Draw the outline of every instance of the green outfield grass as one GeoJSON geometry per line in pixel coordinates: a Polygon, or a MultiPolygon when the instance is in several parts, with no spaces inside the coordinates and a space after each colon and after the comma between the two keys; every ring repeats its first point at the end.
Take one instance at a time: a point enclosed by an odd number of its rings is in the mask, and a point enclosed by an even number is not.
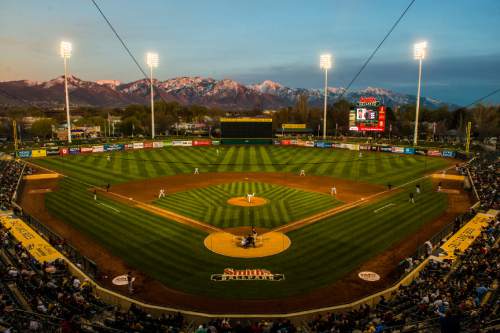
{"type": "Polygon", "coordinates": [[[133,180],[192,172],[196,166],[203,172],[211,172],[234,171],[289,172],[298,173],[302,168],[309,174],[324,175],[381,184],[391,183],[397,185],[418,177],[428,172],[442,168],[450,163],[446,159],[412,155],[369,152],[363,152],[363,157],[359,158],[358,151],[334,149],[269,146],[220,146],[218,147],[170,147],[166,148],[108,153],[101,153],[39,159],[33,160],[39,164],[77,178],[90,184],[97,185],[121,183],[133,180]],[[106,160],[109,154],[111,161],[106,160]]]}
{"type": "Polygon", "coordinates": [[[256,226],[270,229],[334,207],[340,203],[329,195],[299,190],[283,186],[254,182],[235,182],[227,184],[213,186],[176,193],[155,201],[156,205],[178,213],[221,228],[244,226],[256,226]],[[262,206],[250,207],[240,207],[227,204],[227,199],[244,196],[248,193],[254,193],[259,197],[266,198],[270,202],[262,206]]]}
{"type": "MultiPolygon", "coordinates": [[[[443,213],[447,205],[447,195],[433,191],[431,181],[421,181],[423,193],[416,197],[416,204],[408,203],[408,193],[414,190],[414,184],[409,185],[401,191],[376,203],[350,210],[289,233],[292,243],[288,250],[272,257],[256,259],[234,259],[212,253],[204,247],[203,241],[207,234],[202,231],[161,218],[139,209],[104,198],[94,201],[87,185],[74,178],[64,178],[60,183],[59,190],[46,195],[46,205],[51,213],[104,246],[129,264],[174,289],[196,294],[222,298],[262,299],[288,296],[299,294],[332,283],[361,264],[417,230],[443,213]],[[280,282],[250,281],[212,282],[209,275],[222,272],[227,266],[238,269],[253,268],[265,268],[277,273],[284,273],[286,278],[280,282]],[[374,212],[390,202],[393,206],[374,212]]],[[[94,172],[101,172],[106,162],[99,156],[87,156],[79,159],[87,163],[81,166],[83,180],[94,172]],[[92,167],[92,159],[97,167],[92,167]]],[[[79,166],[76,160],[47,159],[45,165],[58,167],[68,165],[73,175],[79,166]]],[[[139,177],[136,167],[143,165],[145,169],[155,170],[150,164],[134,162],[128,168],[133,171],[126,177],[139,177]]],[[[413,160],[401,156],[401,166],[413,160]]],[[[385,174],[393,174],[395,170],[387,170],[385,174]]],[[[116,181],[126,181],[119,177],[117,172],[116,181]]],[[[181,159],[184,155],[180,153],[175,157],[181,159]]],[[[277,149],[284,154],[290,154],[284,150],[277,149]]],[[[137,157],[136,153],[125,155],[137,157]]],[[[249,151],[249,146],[240,152],[249,151]]],[[[123,166],[120,161],[117,171],[123,166]]],[[[155,154],[152,152],[145,152],[141,154],[155,154]]],[[[323,170],[321,164],[316,170],[323,170]]],[[[415,166],[422,162],[412,162],[415,166]]]]}

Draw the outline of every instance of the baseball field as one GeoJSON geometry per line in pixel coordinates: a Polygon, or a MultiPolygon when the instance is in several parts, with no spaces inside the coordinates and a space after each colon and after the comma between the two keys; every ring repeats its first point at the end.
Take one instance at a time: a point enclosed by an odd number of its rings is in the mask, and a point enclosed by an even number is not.
{"type": "MultiPolygon", "coordinates": [[[[413,155],[394,154],[327,149],[263,146],[222,146],[218,147],[180,147],[33,159],[32,163],[64,175],[57,180],[26,182],[21,201],[28,211],[65,236],[70,243],[74,239],[79,249],[98,263],[99,267],[108,274],[123,274],[124,266],[139,275],[137,297],[154,302],[171,305],[182,296],[191,301],[197,297],[213,304],[243,304],[236,311],[259,307],[260,301],[277,301],[307,295],[323,296],[328,301],[340,300],[330,287],[359,289],[361,293],[383,287],[392,281],[391,275],[399,261],[467,206],[464,199],[436,190],[436,181],[426,176],[455,164],[453,160],[413,155]],[[241,236],[248,233],[254,225],[265,241],[266,232],[273,231],[288,237],[291,246],[274,255],[251,258],[240,258],[213,252],[204,241],[211,234],[223,232],[241,236]],[[285,277],[279,281],[212,281],[211,274],[222,274],[225,268],[244,269],[265,269],[285,277]],[[246,206],[230,204],[231,199],[244,196],[252,192],[263,204],[246,206]],[[381,275],[381,281],[370,283],[355,279],[360,269],[369,269],[381,275]],[[421,186],[421,194],[415,194],[415,203],[409,202],[409,193],[415,193],[416,183],[421,186]],[[159,190],[164,188],[166,195],[158,199],[159,190]],[[90,249],[94,246],[102,250],[98,254],[90,249]],[[200,175],[192,174],[197,167],[200,175]],[[298,176],[303,169],[305,176],[298,176]]],[[[445,187],[461,189],[457,186],[445,182],[445,187]]]]}

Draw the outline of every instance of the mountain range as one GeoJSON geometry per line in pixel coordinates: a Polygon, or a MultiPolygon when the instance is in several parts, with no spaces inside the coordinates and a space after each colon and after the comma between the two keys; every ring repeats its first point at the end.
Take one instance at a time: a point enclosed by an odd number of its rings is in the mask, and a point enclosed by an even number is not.
{"type": "MultiPolygon", "coordinates": [[[[321,106],[323,102],[323,89],[290,88],[273,81],[267,80],[259,84],[245,85],[231,79],[216,80],[211,78],[195,77],[179,77],[162,81],[154,80],[155,90],[155,99],[163,99],[167,101],[176,101],[183,105],[199,105],[227,110],[275,109],[294,105],[301,94],[308,94],[310,106],[321,106]]],[[[68,85],[71,105],[76,106],[121,107],[134,103],[149,104],[149,81],[144,79],[126,83],[115,80],[86,81],[74,76],[68,76],[68,85]]],[[[28,103],[42,107],[61,108],[64,104],[64,76],[43,82],[25,80],[0,82],[0,106],[17,106],[28,103]]],[[[384,104],[391,107],[408,104],[415,104],[416,96],[399,93],[383,88],[368,87],[360,90],[349,90],[343,97],[352,102],[356,101],[362,96],[368,96],[375,97],[384,104]]],[[[437,108],[444,105],[454,106],[431,98],[423,97],[420,105],[431,108],[437,108]]],[[[330,87],[328,91],[328,101],[333,103],[346,89],[330,87]]]]}

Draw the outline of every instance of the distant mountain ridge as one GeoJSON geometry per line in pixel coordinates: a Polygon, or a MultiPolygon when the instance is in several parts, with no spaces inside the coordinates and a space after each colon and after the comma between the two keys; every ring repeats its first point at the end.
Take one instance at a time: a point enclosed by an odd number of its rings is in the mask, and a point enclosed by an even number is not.
{"type": "MultiPolygon", "coordinates": [[[[185,105],[200,105],[228,110],[275,109],[294,105],[300,95],[306,93],[309,97],[309,104],[313,106],[320,106],[323,102],[323,90],[319,89],[291,88],[270,80],[266,80],[259,84],[245,85],[231,79],[216,80],[211,78],[195,77],[178,77],[162,81],[155,80],[155,99],[163,98],[167,101],[175,101],[185,105]]],[[[68,76],[68,86],[70,93],[70,101],[71,105],[102,107],[120,107],[135,103],[147,104],[149,100],[149,81],[144,79],[126,83],[115,80],[86,81],[74,76],[68,76]]],[[[24,80],[0,82],[0,106],[13,106],[20,105],[25,101],[42,107],[62,107],[64,103],[64,79],[62,75],[54,79],[43,82],[24,80]]],[[[392,107],[398,105],[415,104],[417,98],[413,95],[403,94],[382,88],[368,87],[364,89],[348,91],[343,97],[354,103],[361,96],[374,96],[384,104],[392,107]]],[[[437,108],[444,105],[453,106],[453,105],[429,98],[423,97],[421,102],[424,107],[437,108]]],[[[328,91],[328,99],[330,103],[336,100],[346,89],[331,87],[328,91]]]]}

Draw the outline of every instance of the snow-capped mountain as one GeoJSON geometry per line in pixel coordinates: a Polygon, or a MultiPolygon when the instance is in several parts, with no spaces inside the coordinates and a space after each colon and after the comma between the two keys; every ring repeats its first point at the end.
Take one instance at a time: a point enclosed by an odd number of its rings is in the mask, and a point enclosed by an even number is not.
{"type": "MultiPolygon", "coordinates": [[[[245,85],[230,79],[217,80],[212,78],[194,77],[179,77],[162,81],[154,79],[155,91],[155,99],[163,99],[167,101],[175,101],[185,105],[200,105],[228,110],[273,109],[290,106],[295,104],[300,95],[307,95],[311,106],[320,106],[323,102],[323,89],[291,88],[270,80],[266,80],[259,84],[245,85]]],[[[85,81],[73,76],[68,76],[68,85],[71,104],[82,106],[122,107],[134,103],[149,103],[150,84],[149,80],[143,79],[127,83],[122,83],[116,80],[85,81]]],[[[54,79],[44,82],[40,82],[27,80],[0,82],[0,106],[19,105],[23,101],[46,107],[61,107],[64,103],[64,77],[60,76],[54,79]]],[[[356,101],[362,96],[374,96],[384,104],[390,106],[409,104],[415,104],[416,96],[398,93],[382,88],[368,87],[365,89],[348,91],[343,97],[352,102],[356,101]]],[[[331,87],[327,90],[329,103],[335,101],[345,92],[344,88],[331,87]]],[[[422,102],[425,107],[435,108],[447,104],[430,98],[422,98],[422,102]]]]}

